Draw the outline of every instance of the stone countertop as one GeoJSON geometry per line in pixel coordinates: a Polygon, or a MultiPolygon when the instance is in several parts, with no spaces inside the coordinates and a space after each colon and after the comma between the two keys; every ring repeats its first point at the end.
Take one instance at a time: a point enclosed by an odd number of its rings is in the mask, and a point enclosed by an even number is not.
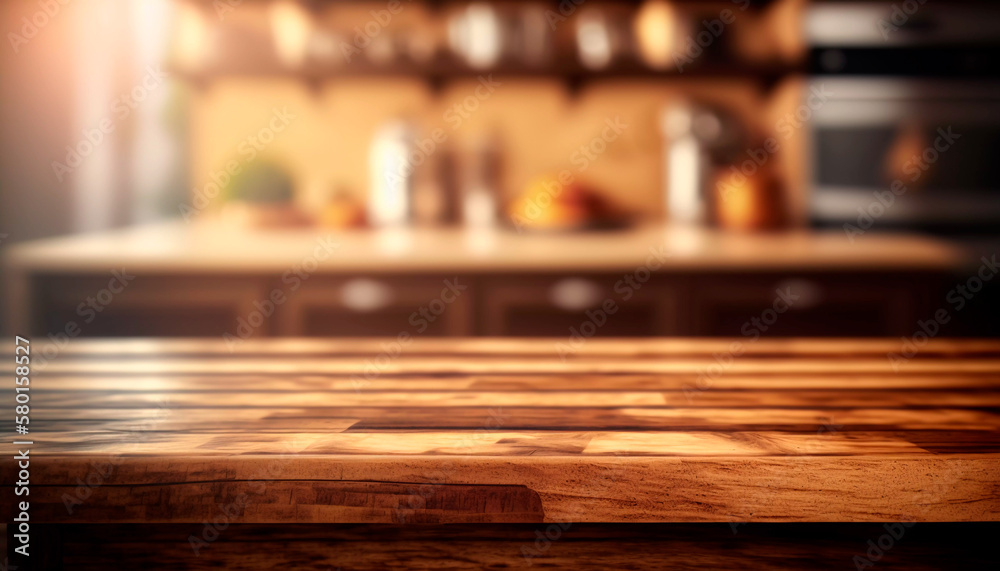
{"type": "Polygon", "coordinates": [[[201,223],[170,222],[91,234],[83,234],[22,243],[8,248],[4,259],[8,271],[24,273],[106,272],[118,267],[137,272],[218,274],[277,273],[313,260],[319,274],[355,273],[620,271],[645,266],[657,271],[956,270],[975,262],[962,248],[942,240],[915,235],[870,233],[850,239],[843,232],[802,230],[755,234],[741,234],[709,229],[673,227],[663,224],[646,224],[615,231],[540,234],[509,231],[474,231],[458,228],[421,228],[390,230],[328,231],[316,228],[304,229],[256,230],[201,223]]]}

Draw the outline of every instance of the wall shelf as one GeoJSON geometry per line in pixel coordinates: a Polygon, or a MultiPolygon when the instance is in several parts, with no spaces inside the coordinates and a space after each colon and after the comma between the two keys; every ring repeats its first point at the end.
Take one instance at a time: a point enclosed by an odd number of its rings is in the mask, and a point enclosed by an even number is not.
{"type": "Polygon", "coordinates": [[[437,63],[417,64],[373,65],[365,61],[333,66],[315,65],[293,68],[272,64],[208,67],[196,71],[173,67],[170,74],[203,88],[216,80],[242,78],[299,80],[316,86],[343,78],[413,78],[425,80],[437,90],[449,82],[472,79],[492,75],[498,78],[519,79],[559,79],[575,90],[589,82],[607,80],[656,80],[690,78],[733,78],[756,79],[767,85],[789,75],[805,73],[807,67],[802,63],[742,63],[733,61],[711,62],[696,62],[682,71],[674,69],[655,69],[640,64],[624,62],[601,70],[589,69],[581,65],[560,63],[555,65],[533,66],[503,64],[487,69],[477,69],[454,62],[442,61],[437,63]]]}

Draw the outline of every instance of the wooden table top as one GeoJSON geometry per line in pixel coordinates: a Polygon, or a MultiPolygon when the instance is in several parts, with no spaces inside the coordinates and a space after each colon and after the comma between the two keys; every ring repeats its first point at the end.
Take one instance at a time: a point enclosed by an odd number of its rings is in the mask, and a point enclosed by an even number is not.
{"type": "MultiPolygon", "coordinates": [[[[31,386],[32,522],[202,522],[232,512],[244,523],[524,522],[875,521],[1000,521],[1000,342],[933,340],[905,363],[887,357],[902,350],[900,340],[590,340],[560,359],[557,339],[424,339],[400,347],[392,340],[250,340],[231,353],[224,342],[213,340],[74,341],[44,364],[45,345],[35,342],[31,386]]],[[[11,455],[5,455],[2,485],[12,486],[16,476],[11,455]]],[[[8,414],[0,424],[11,435],[14,422],[8,414]]],[[[14,494],[4,494],[1,505],[10,510],[14,494]]],[[[0,391],[12,402],[11,382],[0,391]]]]}

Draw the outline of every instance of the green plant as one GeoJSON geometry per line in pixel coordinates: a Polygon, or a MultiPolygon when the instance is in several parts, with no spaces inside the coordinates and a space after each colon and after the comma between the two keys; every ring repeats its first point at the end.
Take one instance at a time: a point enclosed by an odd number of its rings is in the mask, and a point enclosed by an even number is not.
{"type": "Polygon", "coordinates": [[[275,204],[292,202],[294,197],[294,186],[290,175],[286,170],[276,165],[264,162],[255,162],[243,168],[240,172],[233,176],[224,189],[223,194],[226,201],[239,201],[253,203],[275,204]]]}

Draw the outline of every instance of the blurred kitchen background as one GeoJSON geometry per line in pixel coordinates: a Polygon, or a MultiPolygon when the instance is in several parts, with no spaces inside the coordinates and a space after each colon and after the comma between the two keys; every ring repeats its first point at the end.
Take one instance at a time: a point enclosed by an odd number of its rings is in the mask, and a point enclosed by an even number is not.
{"type": "Polygon", "coordinates": [[[999,331],[996,254],[1000,248],[1000,11],[990,2],[811,2],[804,0],[467,1],[451,0],[53,0],[2,3],[0,23],[8,44],[0,50],[0,249],[4,253],[3,321],[9,332],[57,339],[96,336],[225,336],[231,340],[271,336],[633,336],[907,336],[993,336],[999,331]]]}

